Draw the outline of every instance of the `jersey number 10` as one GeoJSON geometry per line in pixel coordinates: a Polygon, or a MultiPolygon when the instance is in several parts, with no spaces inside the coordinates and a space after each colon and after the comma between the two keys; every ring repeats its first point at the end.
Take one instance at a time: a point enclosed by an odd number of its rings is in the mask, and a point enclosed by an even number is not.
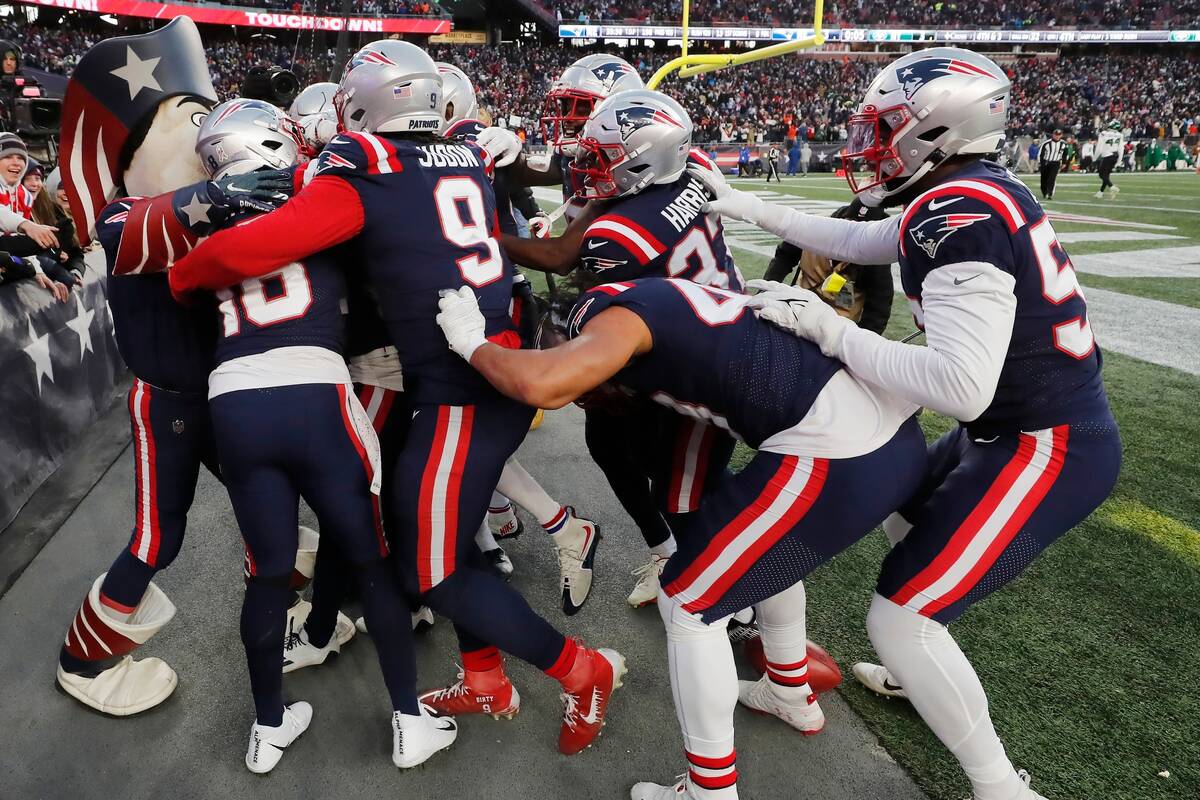
{"type": "Polygon", "coordinates": [[[241,316],[257,327],[264,327],[300,317],[306,313],[313,303],[311,284],[306,270],[302,264],[292,263],[272,273],[244,281],[237,286],[219,290],[216,294],[220,301],[219,306],[222,315],[223,335],[228,337],[240,334],[241,316]],[[268,297],[268,290],[279,287],[283,290],[274,292],[274,296],[268,297]],[[242,316],[238,312],[239,302],[242,310],[242,316]]]}

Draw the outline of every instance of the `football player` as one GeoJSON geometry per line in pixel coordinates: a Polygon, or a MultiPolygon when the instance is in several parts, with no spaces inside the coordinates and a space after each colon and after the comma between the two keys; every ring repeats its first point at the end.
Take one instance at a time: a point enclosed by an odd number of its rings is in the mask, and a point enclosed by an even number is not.
{"type": "MultiPolygon", "coordinates": [[[[344,358],[343,275],[338,262],[350,254],[336,249],[315,253],[272,272],[217,290],[220,335],[208,395],[221,469],[246,546],[249,575],[240,624],[257,714],[245,759],[248,770],[267,773],[277,765],[285,749],[309,727],[313,709],[305,701],[283,704],[279,648],[285,632],[285,612],[290,598],[289,579],[297,545],[295,534],[300,497],[313,509],[326,535],[320,562],[335,547],[358,581],[367,626],[371,629],[392,704],[393,762],[400,768],[414,767],[454,742],[458,731],[453,719],[438,717],[417,702],[411,623],[396,573],[383,560],[388,554],[377,497],[380,483],[379,444],[367,413],[356,398],[344,358]]],[[[274,107],[259,101],[236,99],[217,106],[201,126],[197,149],[213,180],[297,161],[303,144],[299,127],[274,107]],[[266,147],[263,141],[266,132],[274,133],[266,147]]],[[[317,649],[331,647],[338,639],[332,631],[328,642],[313,643],[317,649]]],[[[304,639],[307,627],[294,636],[304,639]]]]}
{"type": "Polygon", "coordinates": [[[393,345],[398,349],[413,412],[408,437],[388,480],[396,482],[401,508],[396,532],[403,549],[397,562],[409,593],[455,623],[465,670],[456,683],[421,697],[438,712],[510,715],[518,712],[521,698],[504,671],[500,648],[533,664],[561,683],[565,703],[558,747],[566,754],[578,753],[599,735],[610,698],[625,672],[624,658],[613,650],[592,650],[564,636],[536,614],[515,590],[490,573],[473,541],[505,462],[524,438],[533,410],[502,396],[448,350],[434,320],[439,290],[465,288],[480,295],[489,336],[511,348],[519,339],[509,314],[512,268],[494,237],[495,201],[490,187],[491,155],[474,145],[442,140],[442,80],[431,57],[410,42],[390,41],[350,58],[335,100],[343,130],[323,151],[308,185],[281,209],[212,236],[170,272],[173,292],[228,285],[265,275],[313,253],[353,240],[363,258],[393,345]]]}
{"type": "MultiPolygon", "coordinates": [[[[569,166],[581,200],[597,201],[560,237],[549,239],[500,238],[508,254],[521,265],[559,274],[575,273],[581,285],[651,276],[684,278],[706,286],[741,291],[742,279],[725,244],[721,222],[700,212],[707,198],[703,184],[685,172],[690,159],[708,165],[710,160],[691,149],[693,125],[686,111],[673,99],[657,91],[638,89],[613,94],[597,106],[573,142],[575,156],[569,166]]],[[[643,535],[651,559],[634,573],[638,579],[627,601],[636,608],[656,601],[660,575],[677,544],[671,528],[679,525],[678,517],[695,511],[706,488],[723,473],[734,448],[732,438],[702,420],[682,419],[648,403],[636,403],[632,409],[588,404],[585,431],[590,452],[643,535]]]]}
{"type": "Polygon", "coordinates": [[[988,159],[1003,143],[1011,85],[1002,68],[984,56],[957,48],[933,48],[906,55],[879,72],[851,120],[844,161],[851,189],[868,205],[907,204],[903,213],[878,222],[858,223],[807,215],[734,190],[710,172],[697,171],[718,197],[709,208],[758,225],[808,250],[857,263],[878,264],[899,259],[902,282],[928,347],[893,342],[856,327],[807,291],[777,285],[756,299],[766,317],[812,341],[862,379],[961,422],[929,448],[929,467],[920,491],[884,527],[894,545],[884,562],[866,624],[884,666],[856,665],[855,673],[868,687],[902,691],[963,767],[973,786],[975,800],[1027,800],[1041,797],[1012,766],[989,718],[986,695],[971,665],[945,627],[973,605],[1018,576],[1038,554],[1087,516],[1108,496],[1119,474],[1122,446],[1101,379],[1101,360],[1076,274],[1041,206],[1020,180],[988,159]]]}
{"type": "MultiPolygon", "coordinates": [[[[600,538],[589,533],[599,529],[593,521],[579,518],[571,507],[557,503],[514,457],[509,457],[500,478],[501,491],[493,492],[487,516],[498,519],[499,538],[514,538],[521,533],[520,523],[509,502],[510,497],[532,514],[551,537],[560,565],[561,606],[565,614],[572,615],[579,612],[588,598],[593,584],[595,554],[600,538]]],[[[460,69],[450,64],[437,63],[443,82],[445,105],[443,135],[452,139],[476,141],[490,130],[475,118],[479,110],[473,84],[460,69]]],[[[531,344],[537,313],[528,279],[514,267],[513,318],[527,344],[531,344]]],[[[502,233],[516,237],[517,233],[509,192],[508,166],[496,166],[493,182],[497,203],[498,224],[502,233]]],[[[513,567],[484,522],[477,536],[477,544],[493,564],[500,564],[502,570],[511,573],[513,567]]]]}
{"type": "Polygon", "coordinates": [[[134,523],[130,541],[106,572],[96,578],[68,629],[59,659],[57,683],[71,696],[102,713],[119,716],[135,715],[164,701],[178,684],[176,672],[158,657],[135,661],[131,655],[172,619],[176,607],[151,578],[179,554],[201,464],[219,476],[206,395],[215,344],[211,303],[182,308],[171,301],[166,278],[161,272],[231,214],[247,209],[267,210],[285,200],[290,182],[277,175],[250,175],[209,182],[195,151],[199,124],[216,102],[199,34],[191,20],[180,18],[151,33],[103,40],[83,55],[69,85],[64,103],[63,182],[82,240],[96,237],[104,249],[109,272],[108,295],[118,348],[135,378],[129,397],[134,463],[134,523]],[[131,52],[159,64],[153,86],[102,82],[97,76],[119,75],[131,52]]]}
{"type": "Polygon", "coordinates": [[[649,396],[671,413],[708,422],[738,437],[758,451],[745,469],[714,487],[687,521],[663,575],[656,603],[666,628],[671,683],[689,765],[685,777],[673,787],[641,782],[632,789],[632,800],[730,800],[737,797],[733,715],[737,703],[778,717],[803,734],[820,732],[825,718],[809,683],[802,577],[863,536],[917,489],[925,464],[925,443],[914,416],[917,406],[858,380],[809,342],[781,331],[751,313],[749,296],[680,279],[654,278],[602,285],[584,294],[569,315],[567,344],[541,351],[508,351],[485,340],[486,322],[470,289],[444,293],[438,319],[450,346],[507,396],[543,408],[558,408],[607,381],[649,396]],[[739,682],[725,625],[733,614],[755,605],[768,669],[760,680],[739,682]]]}

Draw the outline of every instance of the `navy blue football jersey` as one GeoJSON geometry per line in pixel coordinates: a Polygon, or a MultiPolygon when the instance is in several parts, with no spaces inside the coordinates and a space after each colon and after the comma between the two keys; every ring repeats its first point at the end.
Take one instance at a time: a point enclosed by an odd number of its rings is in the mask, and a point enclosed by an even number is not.
{"type": "Polygon", "coordinates": [[[259,277],[255,277],[216,292],[220,322],[220,338],[215,352],[218,363],[279,348],[301,346],[318,347],[342,354],[345,335],[344,305],[345,289],[339,247],[318,253],[259,277]]]}
{"type": "Polygon", "coordinates": [[[653,185],[634,195],[612,201],[585,232],[579,255],[581,269],[606,282],[633,280],[646,277],[664,277],[686,279],[703,285],[740,292],[744,285],[723,237],[723,227],[717,215],[704,214],[700,208],[710,200],[702,184],[686,172],[672,184],[653,185]]]}
{"type": "Polygon", "coordinates": [[[497,211],[491,183],[491,158],[474,144],[436,140],[418,141],[385,134],[348,133],[337,136],[320,155],[315,176],[331,175],[345,179],[359,196],[363,211],[363,225],[357,240],[384,322],[404,368],[406,386],[416,402],[468,404],[495,392],[475,370],[450,350],[436,320],[440,290],[472,286],[486,321],[485,335],[499,343],[515,347],[520,343],[510,316],[513,267],[497,242],[497,211]]]}
{"type": "Polygon", "coordinates": [[[651,331],[653,343],[651,351],[635,358],[612,379],[687,416],[707,420],[733,433],[752,447],[800,422],[830,379],[842,368],[841,362],[823,355],[817,346],[764,322],[746,307],[748,296],[679,279],[646,279],[598,286],[582,296],[569,317],[568,334],[575,338],[595,316],[612,306],[620,306],[638,315],[651,331]]]}
{"type": "Polygon", "coordinates": [[[1069,258],[1057,240],[1049,219],[1028,188],[1007,170],[991,162],[977,161],[952,174],[948,180],[920,196],[907,208],[901,221],[899,257],[902,285],[912,304],[918,326],[922,326],[921,291],[926,275],[942,266],[965,262],[987,262],[1015,278],[1016,314],[1008,351],[992,404],[971,426],[972,430],[1038,430],[1064,423],[1109,415],[1107,400],[1101,377],[1101,356],[1088,322],[1086,302],[1069,258]]]}
{"type": "Polygon", "coordinates": [[[97,238],[105,251],[108,273],[107,296],[113,318],[116,342],[123,359],[135,376],[156,387],[176,392],[206,394],[208,377],[214,365],[216,334],[212,322],[215,305],[211,297],[199,297],[193,305],[183,306],[173,301],[165,271],[175,256],[182,256],[200,237],[210,235],[214,228],[208,218],[184,212],[191,198],[205,196],[203,184],[179,189],[163,215],[153,219],[155,198],[125,198],[112,202],[100,213],[96,227],[97,238]],[[128,232],[132,238],[122,252],[123,236],[128,232]]]}
{"type": "MultiPolygon", "coordinates": [[[[507,167],[495,168],[493,179],[493,190],[496,198],[498,221],[501,232],[514,236],[518,236],[518,228],[513,214],[507,167]]],[[[477,137],[487,126],[477,120],[461,120],[446,131],[445,136],[450,139],[473,143],[477,137]]]]}

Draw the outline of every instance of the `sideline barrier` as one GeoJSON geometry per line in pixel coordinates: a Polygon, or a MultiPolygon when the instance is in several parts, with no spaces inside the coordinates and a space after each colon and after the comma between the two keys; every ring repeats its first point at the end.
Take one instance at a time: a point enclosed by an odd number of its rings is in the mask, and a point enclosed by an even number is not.
{"type": "Polygon", "coordinates": [[[106,278],[95,266],[103,264],[103,255],[97,251],[90,254],[82,288],[73,291],[66,304],[56,302],[49,293],[31,280],[0,286],[0,390],[0,531],[8,524],[41,483],[55,471],[85,429],[113,402],[115,385],[126,370],[114,342],[112,318],[107,306],[106,278]]]}

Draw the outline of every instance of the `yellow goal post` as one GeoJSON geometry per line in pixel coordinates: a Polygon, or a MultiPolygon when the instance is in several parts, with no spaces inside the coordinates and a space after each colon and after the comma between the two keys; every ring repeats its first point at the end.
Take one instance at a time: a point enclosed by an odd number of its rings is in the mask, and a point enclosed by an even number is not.
{"type": "Polygon", "coordinates": [[[690,0],[683,0],[681,55],[671,60],[656,71],[647,83],[648,88],[655,89],[667,76],[676,71],[684,78],[716,70],[771,58],[821,46],[826,41],[822,26],[823,0],[815,0],[814,11],[813,32],[811,36],[732,54],[688,54],[688,39],[690,0]]]}

